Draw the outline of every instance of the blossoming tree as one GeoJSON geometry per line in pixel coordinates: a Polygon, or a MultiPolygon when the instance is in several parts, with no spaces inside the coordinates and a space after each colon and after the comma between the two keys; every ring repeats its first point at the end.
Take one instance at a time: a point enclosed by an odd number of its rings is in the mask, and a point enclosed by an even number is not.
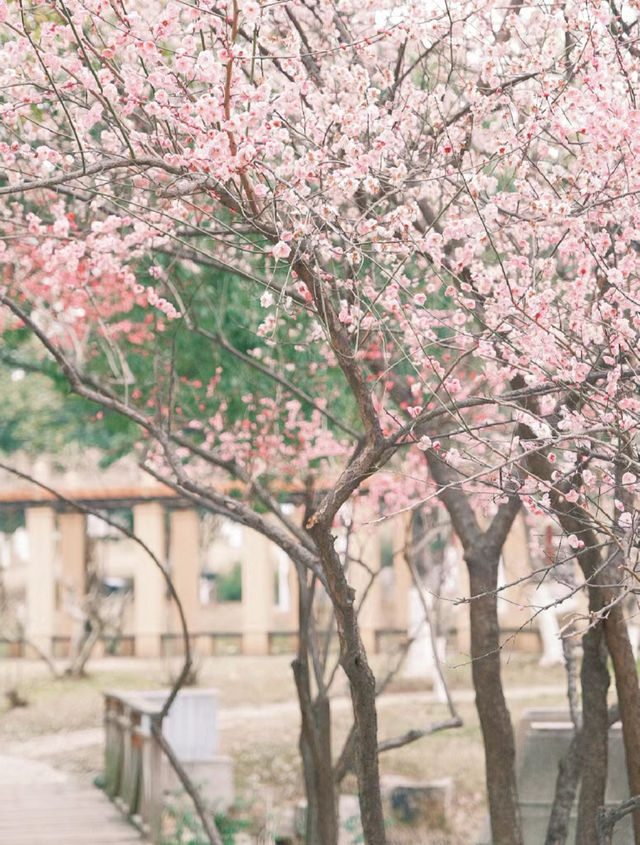
{"type": "MultiPolygon", "coordinates": [[[[613,657],[632,794],[640,794],[640,734],[638,685],[621,604],[634,582],[638,411],[636,360],[640,311],[638,277],[639,207],[637,11],[600,0],[569,0],[558,6],[456,0],[397,4],[319,0],[277,3],[170,0],[0,1],[0,115],[3,331],[28,330],[65,375],[73,391],[139,426],[145,437],[144,466],[193,500],[263,532],[324,586],[332,600],[355,713],[355,754],[365,839],[371,844],[385,841],[379,791],[374,679],[360,639],[352,592],[331,535],[335,519],[367,479],[380,479],[388,511],[439,496],[462,543],[470,574],[473,674],[484,741],[493,842],[521,842],[510,719],[501,685],[496,593],[500,550],[520,508],[550,515],[564,531],[564,549],[579,562],[590,597],[590,616],[584,622],[582,758],[589,767],[580,787],[580,842],[596,842],[596,811],[603,802],[608,719],[606,649],[613,657]],[[277,480],[283,476],[303,484],[314,474],[321,477],[300,525],[280,507],[277,480]],[[255,375],[244,418],[229,413],[230,396],[218,386],[241,367],[255,375]],[[199,338],[198,367],[180,357],[185,335],[199,338]],[[211,480],[223,475],[235,479],[240,496],[222,492],[211,480]],[[139,381],[138,361],[155,353],[153,378],[139,381]],[[242,337],[230,341],[227,302],[233,302],[242,337]]],[[[334,807],[317,841],[336,841],[334,807]]]]}

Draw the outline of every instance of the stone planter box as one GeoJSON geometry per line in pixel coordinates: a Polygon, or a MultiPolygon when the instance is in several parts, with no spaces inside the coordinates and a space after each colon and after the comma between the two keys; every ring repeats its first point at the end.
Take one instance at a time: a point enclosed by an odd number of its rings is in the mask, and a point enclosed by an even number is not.
{"type": "MultiPolygon", "coordinates": [[[[559,760],[566,751],[573,735],[573,726],[566,711],[548,710],[526,712],[519,727],[518,785],[525,845],[538,845],[544,840],[554,794],[559,760]]],[[[629,797],[624,750],[620,723],[616,723],[609,730],[608,765],[608,777],[605,797],[607,806],[613,806],[629,797]]],[[[614,845],[633,845],[633,834],[630,814],[615,826],[613,840],[614,845]]],[[[575,840],[577,799],[571,814],[568,843],[575,840]]]]}

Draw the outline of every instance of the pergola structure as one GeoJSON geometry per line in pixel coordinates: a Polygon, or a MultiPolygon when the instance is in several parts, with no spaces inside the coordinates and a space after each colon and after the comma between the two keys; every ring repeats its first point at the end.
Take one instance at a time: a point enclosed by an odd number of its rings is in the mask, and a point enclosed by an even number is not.
{"type": "MultiPolygon", "coordinates": [[[[30,486],[0,491],[0,510],[24,510],[29,549],[25,581],[25,640],[46,653],[70,641],[77,621],[60,600],[60,585],[80,598],[87,588],[87,515],[69,502],[98,511],[132,510],[133,531],[168,569],[184,609],[190,632],[201,653],[216,653],[216,642],[223,638],[237,640],[238,650],[245,654],[268,654],[277,637],[296,637],[298,620],[297,587],[293,566],[285,566],[289,601],[285,607],[274,600],[274,581],[282,575],[283,554],[273,543],[251,529],[241,528],[242,601],[238,603],[222,602],[203,608],[200,593],[202,558],[199,511],[168,487],[155,482],[138,485],[63,487],[59,490],[66,502],[47,492],[30,486]]],[[[141,657],[157,657],[171,650],[170,642],[178,639],[180,630],[177,612],[171,605],[163,576],[141,546],[128,540],[127,550],[133,584],[133,607],[125,637],[133,646],[130,652],[141,657]]],[[[380,611],[380,585],[376,582],[369,588],[361,616],[365,644],[375,650],[377,627],[383,627],[380,611]]],[[[399,559],[395,569],[399,596],[391,627],[406,631],[406,592],[411,578],[399,559]]],[[[379,541],[368,542],[367,564],[376,571],[380,566],[379,541]]],[[[352,577],[357,591],[366,589],[369,575],[357,566],[352,577]]]]}
{"type": "MultiPolygon", "coordinates": [[[[147,481],[127,484],[55,485],[66,501],[36,486],[10,487],[0,492],[0,511],[23,510],[29,550],[24,579],[24,639],[49,655],[67,650],[78,627],[77,615],[61,598],[62,592],[81,598],[86,593],[88,552],[87,517],[78,505],[97,511],[132,510],[134,534],[143,541],[168,569],[184,610],[192,640],[198,654],[206,655],[228,650],[238,653],[260,655],[293,647],[298,628],[297,583],[293,567],[273,543],[251,529],[237,527],[241,534],[237,556],[241,565],[242,601],[203,603],[200,591],[203,566],[200,512],[172,489],[159,483],[147,481]],[[285,578],[288,602],[277,601],[275,583],[285,578]]],[[[377,651],[384,634],[404,638],[413,625],[410,595],[412,580],[403,552],[406,536],[406,515],[389,521],[383,531],[357,531],[349,543],[356,556],[366,560],[367,567],[353,566],[348,576],[358,595],[367,595],[360,611],[361,634],[367,651],[377,651]],[[382,570],[381,537],[385,530],[394,550],[386,577],[376,577],[370,585],[370,573],[382,570]]],[[[115,562],[118,573],[125,571],[133,586],[133,599],[120,640],[130,655],[153,658],[179,651],[180,624],[175,606],[170,602],[164,577],[141,546],[130,540],[115,544],[127,562],[115,562]]],[[[531,572],[523,521],[517,520],[505,547],[508,581],[531,572]]],[[[526,618],[522,605],[527,605],[526,582],[518,590],[503,594],[501,625],[506,632],[518,630],[526,618]]],[[[465,605],[455,611],[458,652],[468,654],[468,613],[465,605]]],[[[468,579],[459,554],[452,549],[457,565],[456,596],[468,595],[468,579]]],[[[519,633],[517,646],[535,650],[539,648],[538,632],[529,626],[519,633]]]]}

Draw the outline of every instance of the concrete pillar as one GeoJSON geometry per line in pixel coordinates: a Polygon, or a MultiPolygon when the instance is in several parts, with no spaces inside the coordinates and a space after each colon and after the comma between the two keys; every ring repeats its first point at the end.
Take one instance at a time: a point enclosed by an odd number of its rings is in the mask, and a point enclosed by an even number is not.
{"type": "Polygon", "coordinates": [[[414,678],[424,678],[432,682],[436,700],[441,703],[447,703],[446,689],[436,665],[444,663],[446,652],[446,639],[443,635],[436,638],[435,647],[435,655],[431,627],[425,612],[425,604],[429,613],[429,617],[433,618],[433,597],[425,588],[422,592],[422,598],[417,587],[413,586],[409,592],[409,636],[412,640],[403,669],[403,677],[414,678]]]}
{"type": "Polygon", "coordinates": [[[243,643],[243,653],[253,655],[265,655],[269,653],[269,633],[274,601],[274,572],[269,541],[258,533],[246,527],[243,531],[242,592],[243,643]]]}
{"type": "MultiPolygon", "coordinates": [[[[458,584],[457,594],[462,597],[470,597],[470,585],[468,569],[464,559],[463,551],[458,540],[452,534],[451,545],[447,548],[448,564],[456,571],[458,584]]],[[[459,653],[466,656],[470,654],[471,647],[470,624],[470,609],[468,603],[463,603],[454,608],[454,617],[456,621],[457,641],[457,648],[459,653]]]]}
{"type": "Polygon", "coordinates": [[[78,623],[77,619],[70,610],[79,606],[86,592],[86,515],[77,512],[59,514],[58,521],[60,537],[61,583],[64,591],[63,608],[60,633],[65,636],[73,636],[78,623]]]}
{"type": "MultiPolygon", "coordinates": [[[[157,566],[141,547],[137,546],[134,577],[134,621],[135,653],[137,657],[156,657],[161,655],[161,636],[167,629],[166,583],[157,566]]],[[[166,563],[166,546],[165,515],[163,505],[154,501],[133,506],[134,531],[138,537],[146,543],[162,564],[166,563]]]]}
{"type": "Polygon", "coordinates": [[[289,617],[289,622],[291,629],[297,632],[299,627],[299,588],[298,577],[295,565],[291,561],[289,568],[288,576],[289,580],[289,588],[291,599],[291,603],[289,617]]]}
{"type": "Polygon", "coordinates": [[[26,600],[25,631],[27,639],[49,656],[52,650],[52,639],[54,634],[55,604],[55,511],[49,507],[33,507],[26,510],[26,526],[29,542],[29,551],[26,581],[26,600]]]}
{"type": "Polygon", "coordinates": [[[282,549],[276,548],[277,570],[277,610],[284,613],[290,612],[292,603],[292,599],[290,587],[290,572],[291,566],[289,558],[282,549]]]}
{"type": "MultiPolygon", "coordinates": [[[[199,615],[200,608],[199,585],[201,568],[200,553],[200,517],[195,510],[186,509],[170,511],[170,537],[169,556],[171,576],[182,605],[190,634],[197,634],[199,630],[199,615]]],[[[175,631],[181,631],[177,609],[173,603],[172,617],[175,631]]]]}
{"type": "MultiPolygon", "coordinates": [[[[532,570],[524,518],[519,514],[514,521],[505,541],[502,552],[502,562],[499,583],[503,585],[529,576],[532,570]]],[[[530,600],[531,585],[527,579],[506,590],[501,591],[498,606],[500,626],[517,630],[526,620],[528,616],[519,610],[519,606],[527,607],[530,600]]],[[[560,647],[560,657],[562,662],[562,651],[560,647]]]]}
{"type": "Polygon", "coordinates": [[[406,558],[405,549],[410,540],[411,513],[398,515],[392,522],[392,526],[394,590],[394,619],[396,627],[408,632],[410,625],[409,615],[410,603],[410,592],[413,586],[413,579],[406,558]]]}

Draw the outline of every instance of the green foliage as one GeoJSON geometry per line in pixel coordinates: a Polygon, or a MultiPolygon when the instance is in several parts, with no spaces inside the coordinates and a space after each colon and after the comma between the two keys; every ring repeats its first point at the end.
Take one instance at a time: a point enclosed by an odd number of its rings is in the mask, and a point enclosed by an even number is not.
{"type": "MultiPolygon", "coordinates": [[[[204,834],[200,820],[192,809],[187,809],[181,801],[167,806],[167,812],[173,823],[174,828],[172,833],[163,837],[160,845],[207,845],[207,840],[204,834]]],[[[251,824],[245,819],[239,819],[223,813],[216,813],[214,817],[215,824],[221,836],[224,845],[235,845],[235,834],[248,829],[251,824]]]]}
{"type": "Polygon", "coordinates": [[[0,533],[12,534],[16,529],[25,525],[25,514],[23,509],[2,509],[0,512],[0,533]]]}
{"type": "Polygon", "coordinates": [[[28,371],[11,363],[0,363],[0,393],[4,398],[0,411],[0,453],[10,454],[21,449],[31,454],[61,454],[71,442],[81,446],[99,449],[103,455],[103,464],[110,463],[129,451],[138,434],[136,428],[122,416],[105,410],[97,419],[98,408],[83,399],[69,393],[67,384],[61,380],[58,374],[54,377],[45,361],[39,371],[34,368],[28,371]]]}
{"type": "MultiPolygon", "coordinates": [[[[263,362],[305,393],[330,399],[333,412],[347,423],[357,424],[357,410],[337,365],[329,365],[316,344],[308,343],[309,319],[304,313],[292,322],[280,323],[272,337],[258,337],[254,328],[266,317],[255,287],[216,269],[194,270],[155,254],[135,267],[137,282],[171,296],[149,272],[151,265],[163,265],[187,317],[170,321],[152,308],[135,307],[126,317],[133,329],[144,325],[147,337],[136,331],[120,334],[114,343],[105,344],[100,336],[95,338],[94,353],[81,366],[94,382],[104,385],[126,403],[152,415],[159,408],[170,409],[172,430],[186,429],[196,443],[201,434],[188,424],[194,419],[206,424],[221,408],[226,428],[248,420],[260,425],[261,400],[277,402],[281,408],[291,396],[284,385],[250,364],[251,358],[263,362]],[[235,349],[245,360],[238,358],[228,347],[235,349]],[[247,396],[257,397],[253,404],[247,396]]],[[[0,390],[7,401],[0,406],[0,452],[9,453],[21,450],[34,454],[61,455],[68,444],[99,449],[105,466],[131,452],[140,438],[140,430],[123,416],[70,393],[68,382],[55,363],[46,357],[24,329],[5,332],[0,353],[0,390]]],[[[309,414],[312,408],[302,401],[303,414],[309,414]]]]}
{"type": "Polygon", "coordinates": [[[349,845],[362,845],[364,842],[364,838],[362,832],[362,828],[361,821],[359,816],[351,816],[344,820],[343,825],[342,824],[344,830],[350,838],[350,842],[349,845]]]}
{"type": "Polygon", "coordinates": [[[240,602],[242,599],[242,565],[238,562],[233,565],[229,572],[221,574],[216,578],[217,592],[217,599],[221,602],[240,602]]]}
{"type": "Polygon", "coordinates": [[[393,538],[388,536],[383,536],[380,545],[381,563],[381,567],[392,567],[394,560],[394,549],[393,538]]]}

